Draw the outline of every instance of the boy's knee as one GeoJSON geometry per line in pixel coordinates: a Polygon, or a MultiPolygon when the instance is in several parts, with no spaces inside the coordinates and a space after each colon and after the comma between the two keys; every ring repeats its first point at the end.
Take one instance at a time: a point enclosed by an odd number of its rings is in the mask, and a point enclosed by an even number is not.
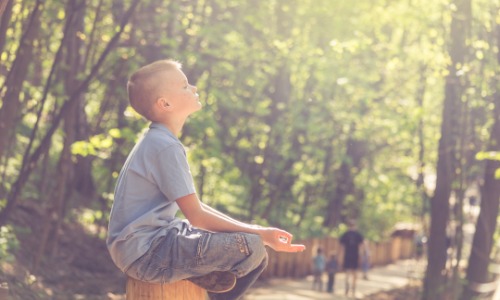
{"type": "Polygon", "coordinates": [[[232,265],[231,270],[238,278],[245,276],[251,272],[259,270],[261,273],[267,265],[268,259],[267,252],[262,240],[257,234],[241,233],[231,234],[235,243],[235,250],[238,249],[239,254],[233,258],[239,257],[237,262],[230,258],[226,254],[226,259],[230,260],[233,263],[237,263],[232,265]]]}
{"type": "Polygon", "coordinates": [[[265,261],[267,262],[268,255],[266,249],[262,240],[260,236],[255,234],[246,234],[245,236],[248,246],[250,250],[250,255],[253,256],[253,259],[260,262],[265,261]]]}

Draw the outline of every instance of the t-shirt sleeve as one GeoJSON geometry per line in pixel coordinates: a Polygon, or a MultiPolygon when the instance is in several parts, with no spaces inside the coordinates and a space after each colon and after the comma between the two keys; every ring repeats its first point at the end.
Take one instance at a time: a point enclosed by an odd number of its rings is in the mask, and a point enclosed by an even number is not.
{"type": "Polygon", "coordinates": [[[180,198],[196,192],[184,148],[180,145],[173,145],[160,151],[156,166],[153,166],[153,177],[162,193],[167,197],[169,201],[174,201],[180,198]]]}

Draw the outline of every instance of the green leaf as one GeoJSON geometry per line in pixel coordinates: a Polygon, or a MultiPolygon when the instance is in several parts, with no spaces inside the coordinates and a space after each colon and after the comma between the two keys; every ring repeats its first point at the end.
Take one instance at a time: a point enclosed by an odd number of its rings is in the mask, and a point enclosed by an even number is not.
{"type": "Polygon", "coordinates": [[[86,141],[77,141],[71,145],[71,153],[74,155],[79,155],[85,157],[89,155],[96,155],[96,150],[94,146],[90,143],[86,141]]]}
{"type": "Polygon", "coordinates": [[[476,159],[481,161],[482,160],[496,160],[500,161],[500,152],[492,151],[488,152],[478,152],[476,155],[476,159]]]}

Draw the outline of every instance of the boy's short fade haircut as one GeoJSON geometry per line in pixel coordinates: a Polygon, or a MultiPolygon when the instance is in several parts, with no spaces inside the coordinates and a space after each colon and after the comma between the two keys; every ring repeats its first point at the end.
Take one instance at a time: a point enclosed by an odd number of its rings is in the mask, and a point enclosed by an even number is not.
{"type": "Polygon", "coordinates": [[[164,83],[160,74],[164,72],[176,69],[181,69],[182,65],[177,61],[169,59],[156,61],[140,68],[131,75],[127,84],[127,90],[130,104],[134,110],[144,117],[149,120],[153,120],[152,109],[153,105],[156,99],[161,96],[164,89],[164,83]]]}

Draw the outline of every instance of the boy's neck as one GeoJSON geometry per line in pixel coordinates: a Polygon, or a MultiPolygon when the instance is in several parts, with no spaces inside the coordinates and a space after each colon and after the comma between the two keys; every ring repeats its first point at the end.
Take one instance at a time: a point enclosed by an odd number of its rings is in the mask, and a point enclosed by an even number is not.
{"type": "Polygon", "coordinates": [[[185,120],[165,120],[157,122],[167,127],[175,136],[179,136],[185,122],[185,120]]]}

